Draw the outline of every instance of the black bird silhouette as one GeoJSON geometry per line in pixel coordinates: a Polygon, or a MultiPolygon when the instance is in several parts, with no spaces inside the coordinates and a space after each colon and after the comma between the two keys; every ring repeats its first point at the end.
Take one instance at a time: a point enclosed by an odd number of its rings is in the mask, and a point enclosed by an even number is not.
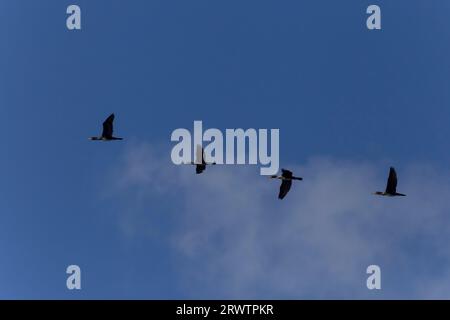
{"type": "Polygon", "coordinates": [[[106,141],[119,140],[123,140],[123,138],[115,137],[113,135],[113,124],[115,116],[113,112],[103,123],[103,131],[101,136],[99,137],[91,137],[88,139],[95,141],[106,141]]]}
{"type": "Polygon", "coordinates": [[[204,149],[199,145],[197,145],[196,155],[196,159],[198,159],[194,162],[191,162],[191,164],[196,166],[196,174],[200,174],[205,170],[207,165],[216,165],[216,163],[215,162],[211,163],[206,163],[205,160],[204,153],[204,149]]]}
{"type": "Polygon", "coordinates": [[[282,181],[279,192],[278,199],[282,199],[286,196],[290,189],[292,184],[292,180],[303,180],[303,178],[299,177],[295,177],[291,171],[285,169],[281,169],[282,173],[282,175],[281,176],[273,175],[269,177],[273,179],[278,179],[282,180],[282,181]]]}
{"type": "Polygon", "coordinates": [[[376,195],[393,197],[394,196],[407,196],[404,194],[398,193],[396,189],[397,189],[397,183],[398,181],[396,172],[394,167],[390,167],[390,170],[388,179],[386,189],[384,192],[378,191],[374,193],[376,195]]]}

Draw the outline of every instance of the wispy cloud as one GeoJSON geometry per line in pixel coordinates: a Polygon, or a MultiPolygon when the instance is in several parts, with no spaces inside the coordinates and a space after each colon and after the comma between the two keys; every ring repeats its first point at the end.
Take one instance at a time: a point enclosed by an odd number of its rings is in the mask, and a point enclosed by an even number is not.
{"type": "Polygon", "coordinates": [[[288,167],[306,180],[294,184],[288,196],[282,202],[277,199],[279,182],[260,176],[256,167],[219,166],[209,167],[203,175],[196,175],[192,166],[174,166],[170,161],[168,152],[158,152],[150,145],[135,145],[129,149],[119,167],[119,175],[113,190],[124,194],[124,208],[119,217],[121,227],[129,237],[149,233],[170,244],[177,254],[178,276],[186,287],[187,296],[196,298],[450,298],[450,276],[447,269],[450,258],[450,251],[447,246],[450,235],[449,199],[450,189],[449,175],[441,175],[429,166],[415,165],[399,168],[399,191],[406,193],[409,197],[397,199],[374,197],[371,192],[384,189],[387,168],[377,163],[362,163],[321,158],[312,158],[306,163],[288,167]],[[382,292],[371,292],[366,287],[366,266],[377,263],[382,269],[382,292]],[[164,233],[158,231],[158,223],[164,223],[164,233]],[[154,202],[159,201],[156,212],[154,202]]]}

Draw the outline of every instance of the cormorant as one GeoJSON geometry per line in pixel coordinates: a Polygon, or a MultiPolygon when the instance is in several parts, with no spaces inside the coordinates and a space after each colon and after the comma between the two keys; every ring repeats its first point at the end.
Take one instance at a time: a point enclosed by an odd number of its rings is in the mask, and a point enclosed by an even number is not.
{"type": "Polygon", "coordinates": [[[397,193],[396,189],[397,187],[397,181],[398,181],[396,172],[394,167],[390,167],[390,170],[388,179],[386,189],[384,192],[378,191],[374,193],[376,195],[393,197],[394,196],[406,196],[405,194],[397,193]]]}
{"type": "Polygon", "coordinates": [[[196,162],[191,162],[192,165],[196,165],[196,174],[200,174],[205,170],[207,165],[216,165],[216,163],[215,162],[211,163],[206,163],[204,157],[204,148],[199,145],[197,145],[196,156],[196,162]]]}
{"type": "Polygon", "coordinates": [[[114,137],[113,134],[113,128],[114,114],[113,112],[103,123],[103,131],[101,136],[99,137],[92,137],[88,138],[91,140],[98,141],[106,141],[119,140],[123,140],[123,138],[114,137]]]}
{"type": "Polygon", "coordinates": [[[291,171],[285,169],[281,169],[282,173],[282,175],[281,176],[273,175],[269,177],[273,179],[278,179],[282,180],[282,181],[279,192],[278,199],[282,199],[286,196],[290,189],[292,184],[292,180],[303,180],[303,178],[299,177],[295,177],[291,171]]]}

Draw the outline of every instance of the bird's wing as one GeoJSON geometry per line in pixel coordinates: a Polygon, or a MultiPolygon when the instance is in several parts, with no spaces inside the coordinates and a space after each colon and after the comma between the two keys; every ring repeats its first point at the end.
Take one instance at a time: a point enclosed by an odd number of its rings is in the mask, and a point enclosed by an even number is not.
{"type": "Polygon", "coordinates": [[[102,136],[105,137],[111,138],[113,134],[113,128],[114,114],[111,114],[103,123],[103,129],[102,136]]]}
{"type": "Polygon", "coordinates": [[[286,196],[290,189],[291,188],[292,182],[291,180],[282,180],[282,181],[279,192],[279,199],[283,199],[286,196]]]}
{"type": "Polygon", "coordinates": [[[285,169],[281,169],[282,171],[282,177],[287,178],[292,178],[293,174],[291,171],[285,169]]]}
{"type": "Polygon", "coordinates": [[[203,149],[201,145],[197,145],[196,150],[196,156],[195,163],[198,164],[202,164],[204,161],[203,149]]]}
{"type": "Polygon", "coordinates": [[[395,170],[392,166],[390,169],[387,185],[386,188],[386,193],[390,194],[394,194],[396,193],[397,183],[397,175],[395,170]]]}

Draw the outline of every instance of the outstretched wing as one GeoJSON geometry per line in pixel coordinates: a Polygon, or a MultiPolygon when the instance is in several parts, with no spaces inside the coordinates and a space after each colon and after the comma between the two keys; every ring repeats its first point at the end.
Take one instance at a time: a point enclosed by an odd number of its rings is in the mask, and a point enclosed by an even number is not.
{"type": "Polygon", "coordinates": [[[112,138],[113,134],[113,128],[114,114],[111,114],[103,123],[103,129],[102,136],[108,138],[112,138]]]}
{"type": "Polygon", "coordinates": [[[281,186],[280,187],[278,199],[282,199],[286,196],[290,189],[292,184],[292,181],[290,180],[282,180],[281,186]]]}
{"type": "Polygon", "coordinates": [[[197,145],[196,148],[196,154],[195,163],[198,164],[204,164],[204,151],[201,145],[197,145]]]}
{"type": "Polygon", "coordinates": [[[395,170],[392,166],[390,169],[387,185],[386,188],[386,193],[390,194],[394,194],[396,193],[397,183],[397,175],[395,170]]]}

